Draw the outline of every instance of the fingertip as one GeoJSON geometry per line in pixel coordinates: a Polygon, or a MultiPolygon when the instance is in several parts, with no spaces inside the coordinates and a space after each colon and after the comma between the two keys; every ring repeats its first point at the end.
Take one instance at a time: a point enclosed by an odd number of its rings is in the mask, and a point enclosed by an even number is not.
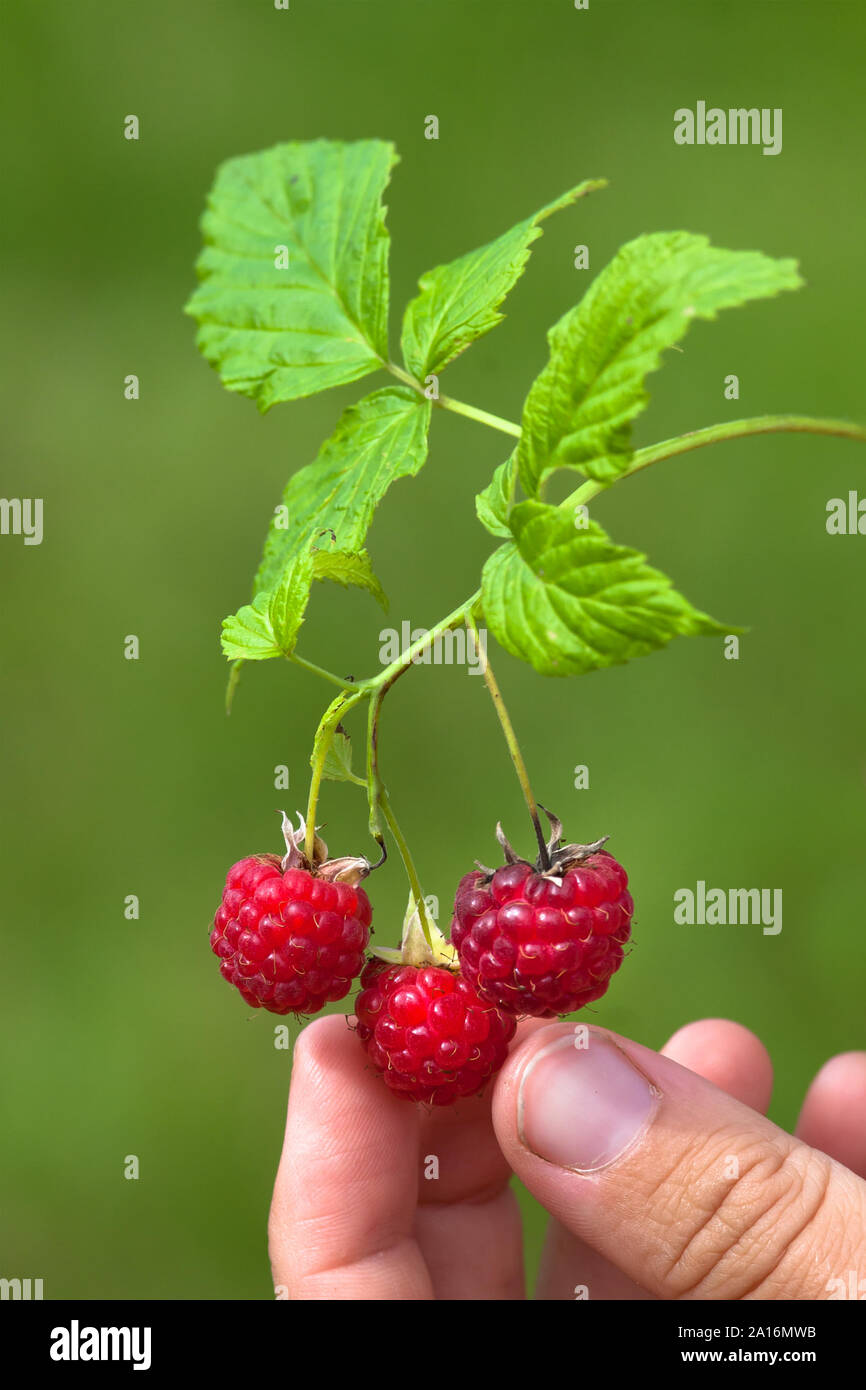
{"type": "Polygon", "coordinates": [[[334,1014],[311,1019],[302,1026],[294,1043],[292,1054],[292,1085],[301,1078],[309,1079],[341,1072],[354,1073],[364,1069],[365,1056],[346,1015],[334,1014]]]}
{"type": "Polygon", "coordinates": [[[820,1084],[834,1092],[848,1094],[852,1087],[856,1090],[860,1099],[866,1098],[866,1051],[853,1050],[835,1055],[825,1062],[816,1075],[812,1085],[820,1084]]]}
{"type": "Polygon", "coordinates": [[[773,1087],[773,1067],[767,1048],[752,1031],[740,1023],[725,1018],[710,1018],[690,1022],[676,1031],[661,1050],[662,1054],[699,1075],[752,1109],[765,1113],[769,1105],[773,1087]]]}
{"type": "Polygon", "coordinates": [[[344,1050],[346,1040],[351,1038],[351,1031],[347,1026],[347,1016],[334,1014],[311,1019],[301,1027],[294,1044],[292,1061],[294,1067],[314,1068],[328,1063],[344,1050]]]}
{"type": "Polygon", "coordinates": [[[861,1177],[866,1178],[866,1051],[851,1051],[835,1055],[823,1065],[809,1087],[796,1128],[796,1135],[805,1142],[827,1154],[861,1177]]]}

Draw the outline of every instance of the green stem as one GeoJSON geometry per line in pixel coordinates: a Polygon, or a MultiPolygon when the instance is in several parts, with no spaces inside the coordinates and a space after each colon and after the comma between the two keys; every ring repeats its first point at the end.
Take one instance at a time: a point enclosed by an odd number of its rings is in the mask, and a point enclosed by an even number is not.
{"type": "Polygon", "coordinates": [[[427,914],[423,892],[411,853],[394,814],[386,789],[382,786],[379,793],[379,804],[401,857],[418,912],[423,933],[428,945],[433,950],[432,934],[427,914]]]}
{"type": "Polygon", "coordinates": [[[420,394],[424,395],[424,388],[415,377],[396,364],[389,361],[386,365],[388,371],[400,381],[420,394]]]}
{"type": "MultiPolygon", "coordinates": [[[[714,443],[755,435],[780,432],[799,432],[829,435],[866,441],[866,428],[846,421],[787,415],[757,417],[710,426],[647,447],[634,453],[631,465],[620,477],[628,477],[658,461],[714,443]]],[[[594,481],[588,481],[575,490],[558,505],[564,511],[586,503],[604,490],[604,485],[594,481]]]]}
{"type": "MultiPolygon", "coordinates": [[[[411,645],[376,677],[347,686],[330,672],[294,656],[295,662],[340,685],[343,691],[327,709],[319,725],[314,743],[315,755],[312,762],[312,771],[307,808],[305,850],[306,857],[311,863],[315,838],[315,818],[325,761],[337,726],[349,711],[366,699],[371,700],[368,746],[368,786],[371,810],[370,825],[371,834],[381,843],[381,835],[376,810],[384,790],[379,782],[376,760],[376,741],[379,711],[385,695],[395,681],[407,670],[414,660],[444,632],[461,624],[479,598],[480,590],[472,596],[411,645]]],[[[430,936],[422,901],[419,910],[426,934],[430,936]]]]}
{"type": "Polygon", "coordinates": [[[378,816],[382,787],[378,769],[378,723],[384,694],[379,691],[369,700],[366,757],[367,784],[369,805],[369,828],[371,836],[381,844],[383,841],[380,821],[378,816]]]}
{"type": "Polygon", "coordinates": [[[513,422],[457,400],[452,397],[442,395],[438,399],[437,404],[446,409],[486,425],[515,438],[520,438],[521,432],[521,427],[513,422]]]}
{"type": "Polygon", "coordinates": [[[305,843],[304,852],[308,862],[312,864],[315,839],[315,818],[325,762],[338,724],[351,709],[368,697],[368,692],[362,689],[350,693],[345,691],[333,701],[326,711],[318,727],[314,743],[315,752],[312,761],[312,773],[307,806],[305,843]]]}
{"type": "Polygon", "coordinates": [[[518,778],[535,831],[542,865],[546,869],[550,867],[549,856],[538,813],[538,808],[530,784],[528,774],[510,718],[497,682],[480,642],[477,626],[469,613],[464,621],[474,637],[477,651],[481,659],[483,676],[494,705],[518,778]]]}
{"type": "Polygon", "coordinates": [[[227,716],[231,714],[232,706],[235,692],[240,678],[243,661],[238,659],[233,662],[230,668],[229,678],[226,689],[225,700],[225,711],[227,716]]]}
{"type": "Polygon", "coordinates": [[[479,589],[408,648],[378,676],[362,683],[367,690],[373,692],[383,688],[383,695],[397,677],[407,670],[417,656],[421,655],[439,636],[463,623],[467,613],[471,614],[480,597],[479,589]]]}
{"type": "Polygon", "coordinates": [[[382,836],[378,813],[380,809],[388,825],[401,857],[418,911],[423,933],[429,946],[433,949],[432,936],[420,883],[411,853],[394,814],[386,788],[380,776],[378,764],[378,724],[383,700],[388,690],[403,672],[404,668],[393,673],[389,680],[378,689],[370,702],[368,718],[367,755],[367,781],[370,811],[370,833],[381,845],[382,836]]]}
{"type": "MultiPolygon", "coordinates": [[[[381,805],[387,820],[389,816],[381,797],[387,797],[378,775],[376,748],[379,714],[384,696],[397,679],[407,670],[417,656],[423,653],[444,632],[463,623],[480,597],[480,590],[476,592],[411,645],[376,677],[347,686],[331,673],[299,658],[292,658],[299,664],[342,686],[342,692],[327,709],[320,723],[314,744],[315,753],[307,807],[305,848],[306,857],[311,863],[315,836],[315,818],[325,761],[337,726],[348,712],[364,700],[371,700],[368,726],[367,781],[370,804],[370,832],[381,844],[381,829],[378,822],[377,808],[381,805]]],[[[431,938],[423,901],[419,901],[419,912],[426,937],[431,938]]],[[[415,892],[415,884],[410,874],[410,882],[415,892]]],[[[409,875],[409,866],[401,849],[409,875]]],[[[395,836],[400,849],[402,841],[395,836]]]]}
{"type": "Polygon", "coordinates": [[[369,679],[357,693],[360,698],[370,697],[367,745],[367,781],[370,806],[370,832],[376,840],[382,838],[377,811],[382,812],[398,847],[417,906],[424,935],[432,949],[432,935],[427,916],[420,884],[408,846],[396,821],[378,766],[378,723],[384,698],[390,688],[408,669],[416,657],[422,654],[443,633],[471,619],[472,610],[481,595],[477,591],[410,646],[375,678],[369,679]]]}
{"type": "Polygon", "coordinates": [[[308,797],[306,820],[306,830],[304,852],[309,865],[313,864],[315,837],[315,818],[322,777],[324,762],[330,743],[324,749],[321,760],[314,764],[311,779],[308,797]]]}
{"type": "Polygon", "coordinates": [[[481,595],[478,590],[408,648],[377,676],[349,683],[328,671],[292,654],[289,659],[301,666],[336,684],[345,692],[356,693],[366,698],[383,687],[387,689],[396,677],[404,672],[416,657],[421,654],[444,632],[460,625],[464,620],[465,613],[472,610],[481,595]]]}
{"type": "Polygon", "coordinates": [[[339,677],[333,673],[291,652],[288,658],[292,663],[322,678],[344,690],[355,684],[339,677]]]}
{"type": "MultiPolygon", "coordinates": [[[[443,395],[432,399],[433,403],[451,411],[484,424],[516,438],[520,437],[522,429],[519,425],[488,412],[443,395]]],[[[417,379],[393,362],[387,362],[387,368],[396,378],[422,395],[426,394],[423,386],[417,379]]]]}

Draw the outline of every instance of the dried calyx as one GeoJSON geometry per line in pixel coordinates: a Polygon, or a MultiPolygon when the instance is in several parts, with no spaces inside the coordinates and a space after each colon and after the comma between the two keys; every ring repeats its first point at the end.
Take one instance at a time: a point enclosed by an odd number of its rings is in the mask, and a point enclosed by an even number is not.
{"type": "MultiPolygon", "coordinates": [[[[576,867],[601,850],[610,837],[605,836],[589,844],[562,844],[562,823],[556,816],[539,803],[539,807],[550,821],[551,834],[546,846],[547,864],[540,854],[533,865],[535,872],[549,878],[560,879],[570,869],[576,867]]],[[[496,837],[503,850],[507,864],[530,862],[515,852],[505,835],[501,823],[496,824],[496,837]]],[[[487,866],[475,861],[487,880],[491,879],[495,871],[487,866]]]]}
{"type": "Polygon", "coordinates": [[[282,810],[282,830],[286,846],[286,853],[281,862],[283,872],[290,868],[298,868],[308,871],[316,877],[333,882],[341,882],[356,885],[369,875],[372,870],[381,866],[385,861],[386,853],[383,845],[381,859],[374,864],[363,856],[344,856],[333,859],[328,859],[328,847],[318,834],[314,836],[312,862],[307,857],[304,849],[306,838],[306,822],[298,811],[298,830],[294,829],[286,813],[282,810]]]}

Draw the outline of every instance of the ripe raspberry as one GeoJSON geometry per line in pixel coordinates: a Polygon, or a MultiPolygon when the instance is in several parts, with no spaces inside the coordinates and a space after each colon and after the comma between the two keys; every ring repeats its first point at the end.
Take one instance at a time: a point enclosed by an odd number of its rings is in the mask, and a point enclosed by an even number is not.
{"type": "Polygon", "coordinates": [[[551,1017],[577,1010],[600,998],[623,961],[623,947],[630,935],[633,907],[625,870],[601,845],[558,847],[562,828],[554,821],[554,837],[548,849],[549,869],[519,860],[501,836],[509,862],[498,870],[471,872],[461,880],[456,895],[451,935],[464,974],[481,997],[517,1015],[551,1017]]]}
{"type": "Polygon", "coordinates": [[[362,989],[356,1000],[357,1032],[372,1063],[383,1073],[385,1082],[394,1093],[410,1100],[442,1106],[478,1092],[489,1078],[500,1069],[507,1056],[507,1045],[516,1030],[516,1019],[479,999],[468,982],[458,973],[434,966],[390,965],[377,959],[369,961],[361,977],[362,989]]]}
{"type": "Polygon", "coordinates": [[[295,833],[283,818],[288,852],[283,860],[269,853],[243,859],[231,867],[210,937],[211,948],[220,959],[222,976],[237,987],[247,1004],[279,1014],[318,1012],[326,1002],[343,998],[362,969],[372,915],[369,899],[357,880],[370,870],[366,860],[326,860],[327,848],[316,838],[315,873],[304,867],[300,847],[304,829],[295,833]]]}

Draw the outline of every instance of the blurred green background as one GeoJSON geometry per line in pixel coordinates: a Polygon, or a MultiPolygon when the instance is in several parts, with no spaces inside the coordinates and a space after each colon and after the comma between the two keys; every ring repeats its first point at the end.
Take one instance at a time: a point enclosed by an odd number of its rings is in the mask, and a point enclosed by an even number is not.
{"type": "MultiPolygon", "coordinates": [[[[277,662],[248,667],[227,720],[218,622],[246,599],[269,514],[290,471],[309,461],[345,406],[384,377],[258,415],[252,402],[227,393],[197,353],[181,307],[193,286],[200,210],[218,162],[289,138],[387,136],[403,155],[389,192],[394,322],[422,270],[484,242],[585,176],[608,176],[611,188],[550,221],[499,328],[448,369],[443,390],[513,419],[545,355],[545,328],[581,295],[590,277],[572,267],[574,244],[589,244],[592,272],[637,233],[680,227],[709,234],[718,244],[800,257],[807,288],[697,326],[650,384],[654,401],[636,428],[639,445],[721,419],[780,410],[866,419],[861,73],[866,14],[856,3],[593,3],[581,13],[567,0],[293,0],[287,13],[262,0],[46,3],[4,9],[2,278],[6,328],[2,350],[3,495],[45,498],[44,544],[1,538],[3,749],[2,1275],[44,1277],[46,1297],[271,1298],[264,1226],[282,1130],[290,1060],[273,1046],[273,1017],[252,1014],[220,980],[206,933],[229,864],[246,853],[279,848],[275,806],[303,807],[311,734],[331,693],[312,676],[277,662]],[[784,149],[675,147],[673,110],[696,103],[784,108],[784,149]],[[274,792],[274,765],[291,766],[291,792],[274,792]],[[141,400],[123,400],[123,376],[140,375],[141,400]],[[140,1181],[123,1180],[124,1155],[140,1156],[140,1181]],[[128,113],[142,122],[138,144],[121,138],[128,113]],[[738,373],[740,401],[723,399],[723,378],[738,373]],[[140,661],[122,659],[128,633],[141,639],[140,661]],[[428,113],[442,122],[437,144],[422,137],[428,113]],[[140,921],[123,918],[128,893],[140,895],[140,921]]],[[[698,606],[749,628],[738,663],[723,660],[720,642],[681,640],[654,657],[578,681],[548,681],[490,648],[541,800],[557,809],[573,839],[610,833],[638,901],[633,952],[594,1019],[654,1047],[690,1018],[729,1015],[760,1033],[777,1064],[773,1118],[791,1126],[808,1079],[829,1054],[864,1045],[863,897],[866,656],[861,615],[866,539],[825,534],[826,499],[866,486],[863,449],[847,441],[775,435],[667,461],[601,498],[592,510],[620,542],[644,548],[698,606]],[[784,888],[784,930],[674,926],[673,892],[702,878],[710,885],[784,888]],[[589,764],[590,790],[572,788],[578,763],[589,764]]],[[[318,586],[298,650],[343,672],[373,673],[383,624],[429,625],[471,591],[492,541],[474,519],[473,497],[505,455],[507,441],[471,422],[436,412],[428,467],[391,490],[369,537],[375,565],[393,604],[387,621],[367,595],[318,586]]],[[[444,904],[476,856],[489,861],[498,817],[525,853],[532,848],[519,793],[482,683],[456,668],[418,667],[389,696],[382,725],[382,767],[426,885],[444,904]]],[[[322,807],[332,848],[364,852],[366,813],[360,791],[331,786],[322,807]]],[[[374,884],[379,941],[398,934],[406,886],[396,854],[374,884]]],[[[543,1218],[527,1201],[527,1243],[535,1261],[543,1218]]]]}

